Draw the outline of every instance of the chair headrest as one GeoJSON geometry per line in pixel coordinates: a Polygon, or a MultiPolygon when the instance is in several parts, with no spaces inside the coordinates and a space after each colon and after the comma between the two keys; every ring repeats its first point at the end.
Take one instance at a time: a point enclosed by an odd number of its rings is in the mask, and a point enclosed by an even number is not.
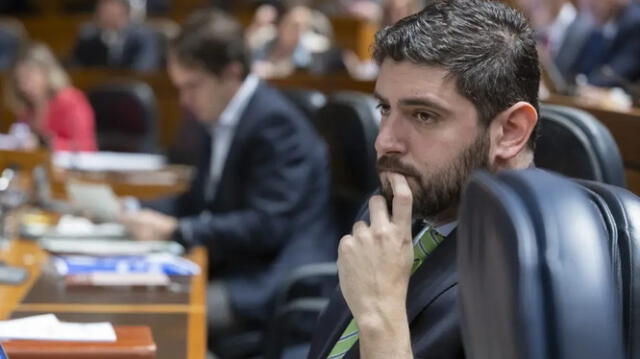
{"type": "Polygon", "coordinates": [[[625,185],[624,168],[621,156],[617,145],[608,129],[594,117],[590,114],[574,108],[551,105],[543,105],[540,112],[541,128],[541,136],[538,141],[535,153],[535,161],[537,166],[558,172],[571,177],[598,181],[624,187],[625,185]]]}
{"type": "Polygon", "coordinates": [[[465,190],[460,211],[458,237],[458,261],[465,347],[472,358],[622,358],[621,319],[607,248],[607,232],[600,215],[582,190],[571,181],[538,169],[520,171],[508,171],[495,176],[484,173],[475,174],[465,190]]]}

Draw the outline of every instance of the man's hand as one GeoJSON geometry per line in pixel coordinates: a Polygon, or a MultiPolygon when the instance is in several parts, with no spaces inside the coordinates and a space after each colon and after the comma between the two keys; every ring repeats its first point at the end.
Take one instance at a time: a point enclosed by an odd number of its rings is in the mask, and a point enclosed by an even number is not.
{"type": "Polygon", "coordinates": [[[123,214],[121,218],[121,221],[135,240],[169,240],[174,232],[177,228],[178,222],[176,218],[152,210],[144,209],[136,212],[123,214]]]}
{"type": "Polygon", "coordinates": [[[370,199],[369,206],[371,225],[367,226],[364,222],[358,222],[354,225],[352,234],[344,236],[340,241],[338,261],[338,269],[341,289],[345,299],[360,329],[361,351],[363,357],[392,357],[396,358],[411,357],[411,350],[406,312],[406,296],[413,259],[413,248],[411,235],[412,207],[412,195],[406,180],[402,175],[392,173],[390,179],[394,195],[392,207],[392,215],[388,213],[386,202],[382,196],[375,196],[370,199]]]}

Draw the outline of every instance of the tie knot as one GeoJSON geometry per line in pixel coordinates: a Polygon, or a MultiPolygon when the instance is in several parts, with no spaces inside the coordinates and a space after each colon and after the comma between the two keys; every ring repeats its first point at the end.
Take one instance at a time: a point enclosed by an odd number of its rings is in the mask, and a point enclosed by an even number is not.
{"type": "Polygon", "coordinates": [[[438,233],[434,228],[429,226],[423,230],[419,235],[418,233],[419,238],[414,245],[414,262],[412,270],[412,274],[420,267],[423,262],[435,249],[438,245],[444,241],[445,237],[438,233]]]}

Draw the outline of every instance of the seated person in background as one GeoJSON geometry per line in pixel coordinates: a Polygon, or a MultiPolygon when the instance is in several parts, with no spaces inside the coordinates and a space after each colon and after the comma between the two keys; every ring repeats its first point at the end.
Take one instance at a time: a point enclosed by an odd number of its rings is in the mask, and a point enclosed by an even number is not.
{"type": "Polygon", "coordinates": [[[623,85],[622,82],[640,80],[640,4],[631,0],[583,0],[594,21],[594,27],[585,42],[583,48],[574,65],[575,73],[586,75],[589,83],[595,86],[608,87],[623,85]]]}
{"type": "Polygon", "coordinates": [[[368,202],[368,212],[340,242],[338,260],[340,287],[319,319],[309,354],[310,359],[343,358],[428,358],[449,359],[465,357],[460,329],[456,269],[456,218],[462,187],[474,170],[523,169],[532,166],[537,114],[540,75],[534,36],[522,15],[502,3],[483,0],[433,0],[419,13],[408,17],[379,32],[374,45],[374,57],[381,66],[375,89],[382,117],[376,147],[382,194],[373,196],[368,202]]]}
{"type": "Polygon", "coordinates": [[[18,51],[22,38],[18,33],[4,24],[2,19],[0,21],[0,70],[5,70],[9,68],[14,61],[18,51]]]}
{"type": "Polygon", "coordinates": [[[521,9],[528,18],[535,32],[543,75],[541,83],[540,97],[545,100],[553,93],[567,95],[572,94],[575,75],[572,71],[568,59],[575,55],[582,47],[583,42],[592,26],[591,21],[585,16],[580,16],[577,9],[570,0],[516,0],[517,8],[521,9]]]}
{"type": "Polygon", "coordinates": [[[322,13],[304,6],[297,5],[291,8],[283,15],[277,26],[277,34],[275,38],[256,50],[252,55],[253,61],[252,70],[262,78],[279,78],[288,76],[297,70],[307,70],[314,73],[321,74],[343,68],[342,61],[335,48],[333,42],[331,22],[322,13]]]}
{"type": "Polygon", "coordinates": [[[581,50],[575,59],[572,69],[577,74],[582,74],[586,77],[579,85],[578,94],[585,103],[606,106],[614,100],[617,93],[605,88],[618,87],[623,89],[635,97],[639,96],[637,88],[633,83],[640,81],[640,4],[631,0],[584,0],[586,10],[591,15],[594,25],[586,39],[581,50]]]}
{"type": "Polygon", "coordinates": [[[39,43],[32,43],[24,46],[20,51],[13,66],[9,71],[5,85],[5,95],[7,103],[19,121],[28,124],[31,130],[53,150],[80,151],[93,151],[97,150],[96,143],[94,117],[94,113],[84,93],[70,85],[69,77],[46,45],[39,43]]]}
{"type": "MultiPolygon", "coordinates": [[[[402,18],[418,12],[424,7],[424,0],[381,0],[380,9],[380,16],[375,20],[379,24],[381,28],[392,25],[402,18]]],[[[348,72],[354,79],[369,81],[375,79],[379,69],[375,61],[369,59],[361,61],[355,52],[349,50],[344,52],[343,61],[348,72]]]]}
{"type": "Polygon", "coordinates": [[[265,46],[265,44],[276,38],[277,34],[277,28],[276,23],[279,15],[278,10],[275,6],[267,3],[259,6],[255,11],[251,24],[246,28],[245,33],[246,42],[249,50],[252,53],[260,49],[265,46]]]}
{"type": "Polygon", "coordinates": [[[183,26],[181,33],[170,43],[168,67],[169,74],[179,93],[181,105],[208,129],[210,138],[190,189],[182,195],[145,204],[148,209],[124,214],[122,219],[132,235],[141,240],[174,240],[186,246],[205,245],[209,250],[212,281],[208,297],[210,334],[218,336],[226,332],[252,328],[263,329],[270,314],[274,291],[288,271],[303,264],[335,259],[336,247],[335,234],[329,203],[329,172],[326,148],[306,118],[281,95],[248,71],[242,27],[228,16],[218,12],[201,12],[191,16],[183,26]]]}
{"type": "Polygon", "coordinates": [[[105,67],[121,69],[130,69],[140,71],[150,71],[159,69],[162,57],[159,36],[142,24],[132,20],[130,0],[99,0],[97,4],[94,22],[83,26],[73,49],[70,61],[72,66],[93,67],[105,67]]]}
{"type": "Polygon", "coordinates": [[[536,37],[541,48],[552,58],[558,56],[561,50],[566,51],[563,47],[571,47],[575,41],[580,40],[572,38],[578,34],[573,27],[578,26],[589,28],[591,25],[589,21],[580,21],[578,18],[578,11],[571,1],[567,0],[516,0],[518,6],[528,18],[536,33],[536,37]],[[572,35],[567,37],[568,33],[572,35]]]}

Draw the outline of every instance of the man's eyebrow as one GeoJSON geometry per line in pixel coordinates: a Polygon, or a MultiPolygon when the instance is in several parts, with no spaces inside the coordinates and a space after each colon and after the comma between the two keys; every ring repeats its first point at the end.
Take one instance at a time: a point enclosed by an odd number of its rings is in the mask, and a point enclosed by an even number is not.
{"type": "MultiPolygon", "coordinates": [[[[405,106],[421,106],[428,107],[440,112],[449,113],[450,111],[446,106],[441,104],[437,101],[424,97],[414,97],[410,98],[407,98],[400,100],[400,105],[405,106]]],[[[373,95],[379,102],[384,103],[390,102],[383,96],[374,90],[373,95]]]]}
{"type": "Polygon", "coordinates": [[[400,100],[400,105],[405,106],[423,106],[432,108],[437,111],[449,113],[450,111],[446,106],[441,104],[437,101],[428,98],[422,97],[415,97],[413,98],[406,98],[400,100]]]}
{"type": "Polygon", "coordinates": [[[374,90],[373,95],[379,102],[387,103],[388,102],[386,98],[385,98],[380,94],[374,90]]]}

